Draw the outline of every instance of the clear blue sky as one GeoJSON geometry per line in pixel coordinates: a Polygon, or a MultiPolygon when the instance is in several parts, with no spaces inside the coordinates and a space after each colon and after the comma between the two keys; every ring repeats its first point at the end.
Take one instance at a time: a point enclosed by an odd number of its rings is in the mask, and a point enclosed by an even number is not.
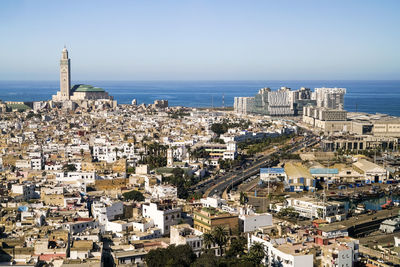
{"type": "Polygon", "coordinates": [[[380,79],[400,79],[400,1],[355,0],[315,1],[296,0],[226,1],[212,0],[206,1],[97,1],[33,1],[1,0],[0,5],[0,80],[58,80],[58,66],[62,48],[66,44],[72,60],[72,80],[235,80],[380,79]]]}

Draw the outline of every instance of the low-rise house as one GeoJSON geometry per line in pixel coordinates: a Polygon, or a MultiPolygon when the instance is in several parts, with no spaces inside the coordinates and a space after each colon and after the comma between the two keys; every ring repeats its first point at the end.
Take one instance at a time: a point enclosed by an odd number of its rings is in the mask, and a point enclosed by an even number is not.
{"type": "Polygon", "coordinates": [[[201,253],[203,245],[203,241],[202,232],[199,231],[191,227],[187,224],[180,224],[171,227],[170,236],[170,244],[181,245],[189,245],[192,249],[196,256],[199,256],[201,253]]]}
{"type": "Polygon", "coordinates": [[[147,218],[151,218],[154,222],[154,226],[160,228],[163,235],[166,235],[170,233],[170,227],[177,224],[182,219],[181,214],[181,208],[176,206],[175,202],[167,201],[161,201],[157,203],[142,204],[142,211],[143,217],[147,218]]]}

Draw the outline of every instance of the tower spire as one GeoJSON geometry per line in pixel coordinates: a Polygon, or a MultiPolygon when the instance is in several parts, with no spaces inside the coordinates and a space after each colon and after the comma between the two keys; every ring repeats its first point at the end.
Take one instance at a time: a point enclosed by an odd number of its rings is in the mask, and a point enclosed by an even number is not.
{"type": "Polygon", "coordinates": [[[69,100],[70,98],[70,90],[71,86],[70,79],[70,60],[68,56],[68,50],[67,50],[65,45],[64,45],[60,62],[60,89],[63,100],[69,100]]]}

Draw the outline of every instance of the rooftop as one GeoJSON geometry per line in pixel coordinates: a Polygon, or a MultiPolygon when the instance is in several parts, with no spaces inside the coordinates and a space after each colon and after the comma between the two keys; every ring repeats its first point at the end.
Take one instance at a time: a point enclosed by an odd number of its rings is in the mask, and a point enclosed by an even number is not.
{"type": "Polygon", "coordinates": [[[260,173],[275,174],[284,174],[285,172],[284,168],[260,168],[260,173]]]}
{"type": "Polygon", "coordinates": [[[81,84],[77,84],[72,87],[71,91],[76,92],[105,92],[105,90],[101,88],[98,87],[94,87],[90,85],[81,84]]]}
{"type": "Polygon", "coordinates": [[[311,174],[338,174],[338,169],[334,168],[311,168],[310,171],[311,174]]]}

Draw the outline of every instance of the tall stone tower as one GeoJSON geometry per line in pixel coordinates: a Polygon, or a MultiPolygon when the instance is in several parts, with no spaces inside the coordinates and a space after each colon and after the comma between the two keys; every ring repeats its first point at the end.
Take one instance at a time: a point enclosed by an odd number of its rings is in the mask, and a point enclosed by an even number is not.
{"type": "Polygon", "coordinates": [[[173,165],[173,151],[170,147],[167,151],[167,167],[172,167],[173,165]]]}
{"type": "Polygon", "coordinates": [[[62,52],[62,56],[60,62],[60,86],[61,98],[64,100],[69,100],[70,98],[70,91],[71,85],[70,76],[71,78],[70,71],[70,60],[68,57],[68,51],[65,46],[62,52]]]}

